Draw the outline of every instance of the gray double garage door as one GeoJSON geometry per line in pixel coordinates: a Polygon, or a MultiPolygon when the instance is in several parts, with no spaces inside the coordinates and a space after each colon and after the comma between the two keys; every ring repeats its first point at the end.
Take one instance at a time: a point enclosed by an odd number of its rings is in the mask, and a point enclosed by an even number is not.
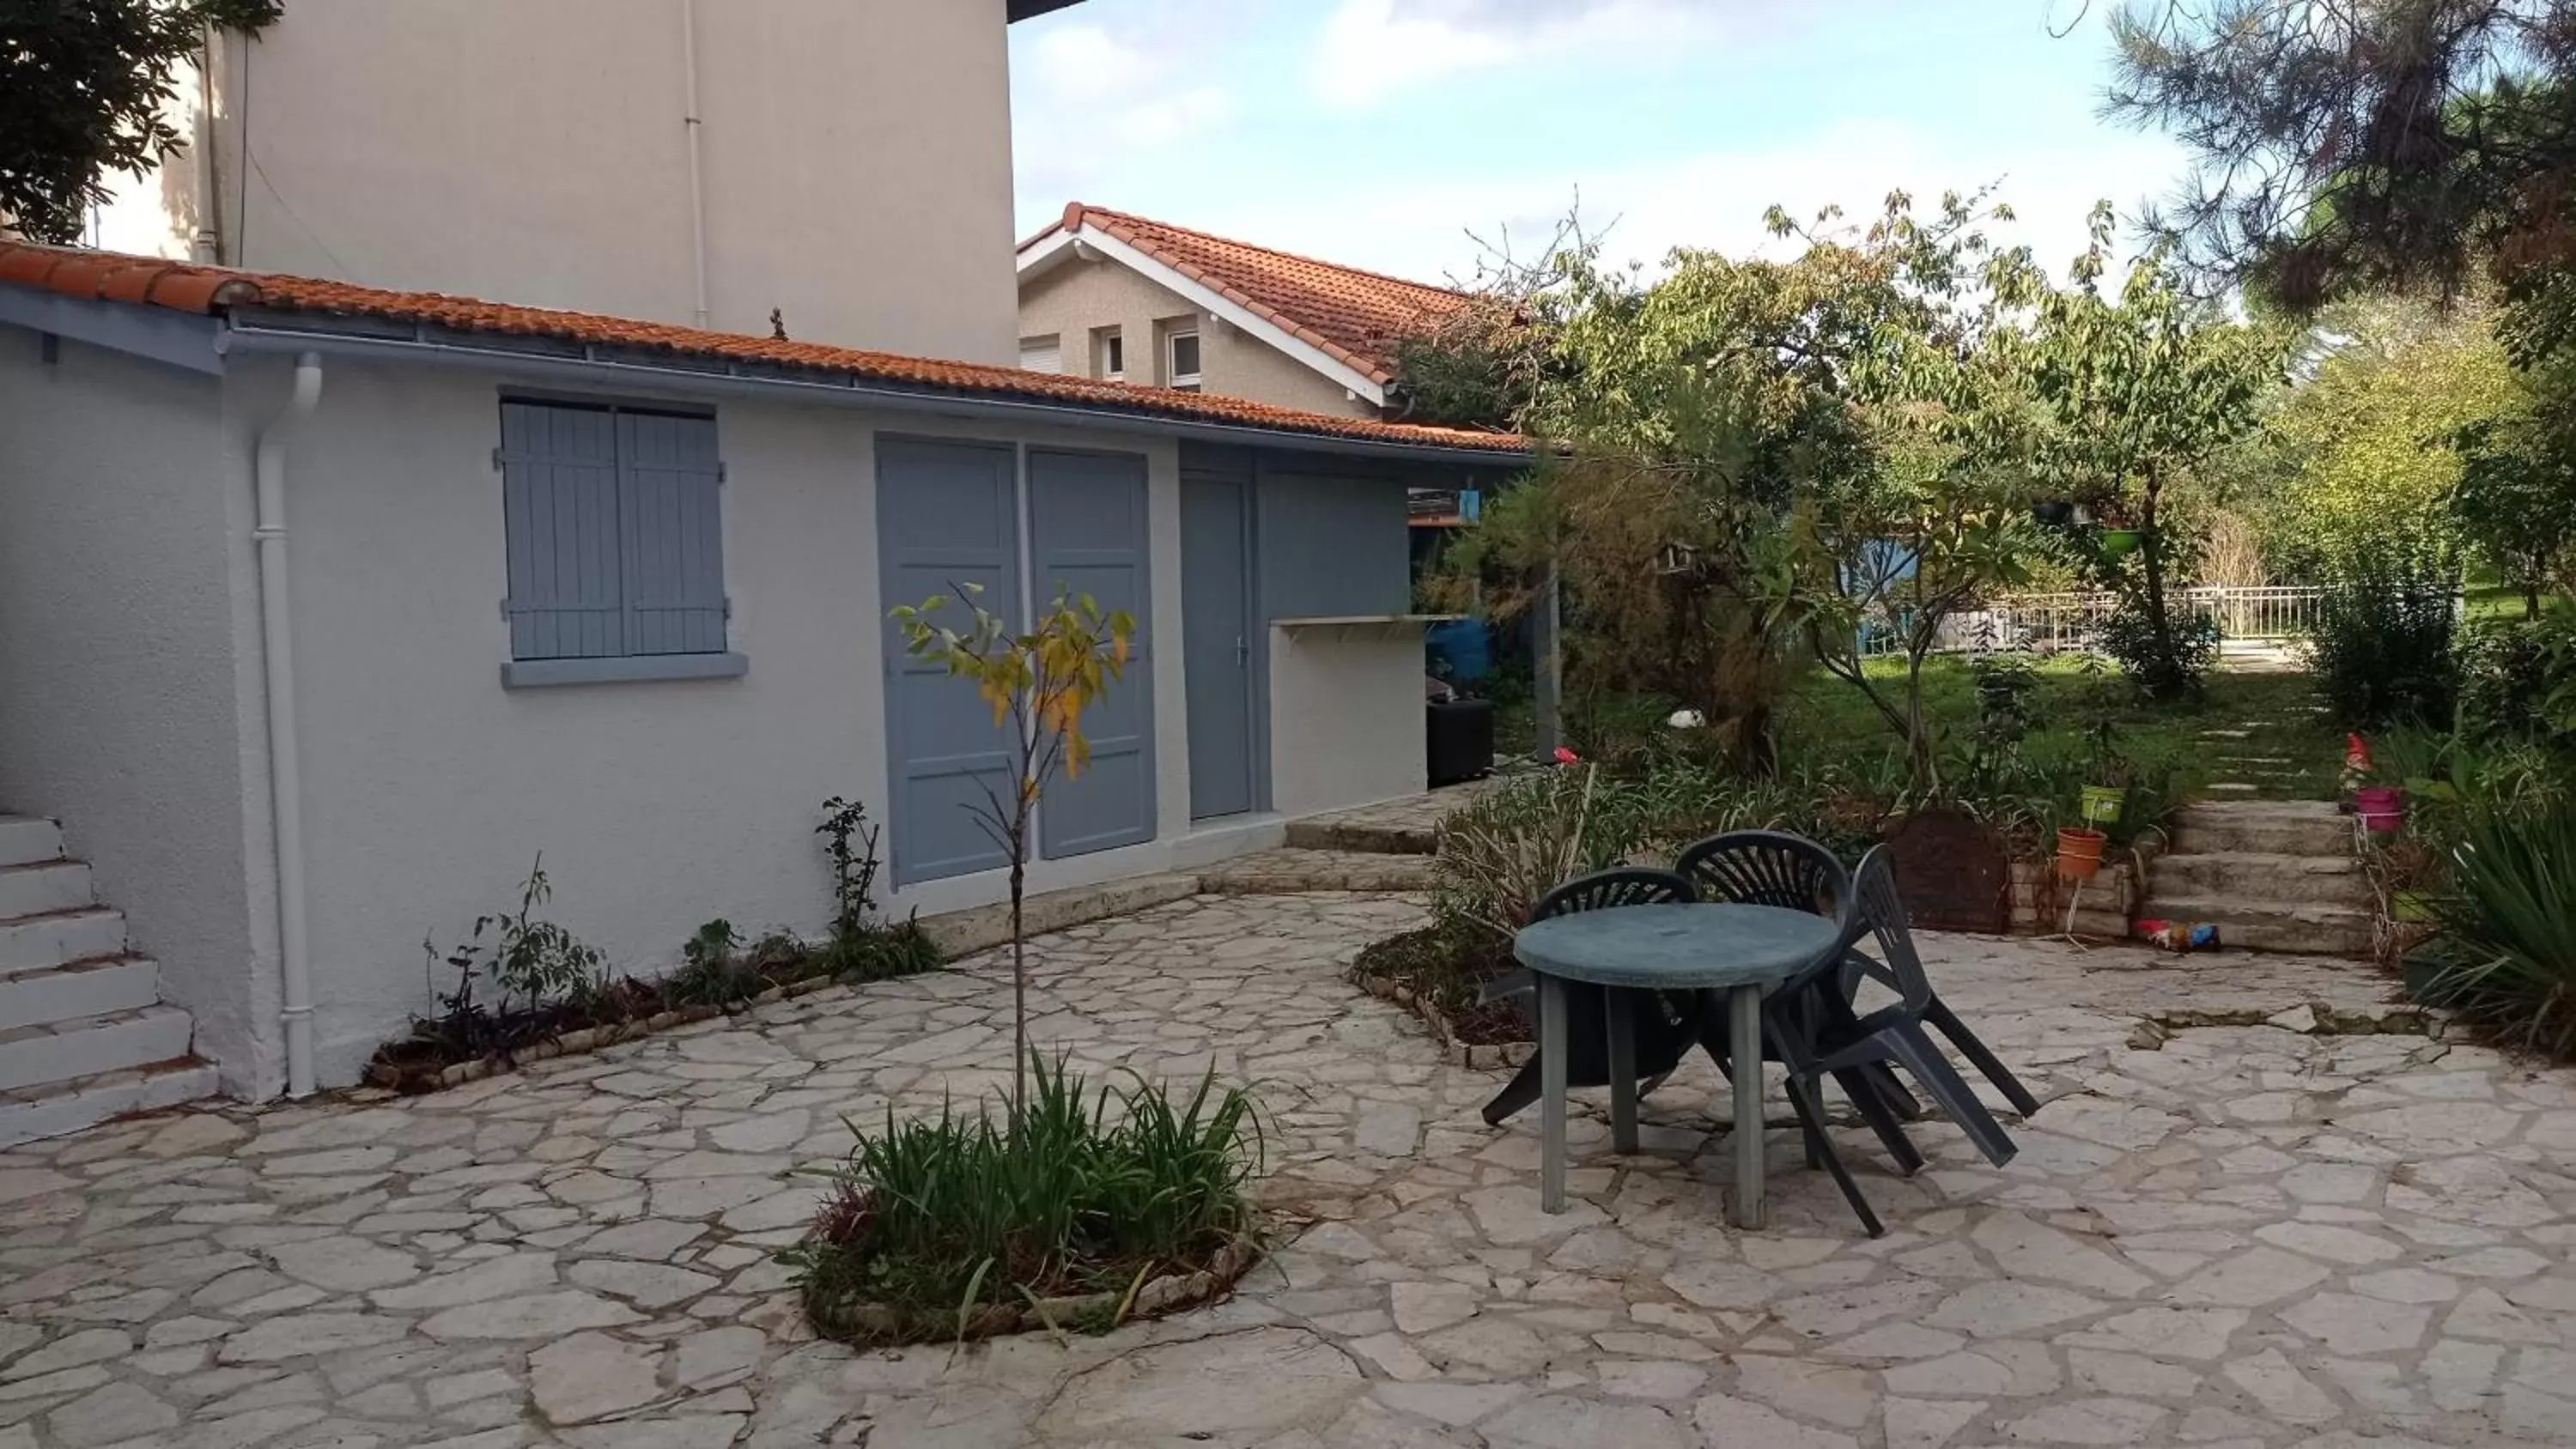
{"type": "MultiPolygon", "coordinates": [[[[1036,855],[1054,859],[1150,841],[1156,833],[1146,462],[1140,455],[942,441],[879,439],[877,485],[882,603],[889,608],[980,584],[980,603],[1020,629],[1062,589],[1091,595],[1104,611],[1126,609],[1137,621],[1136,651],[1125,675],[1083,718],[1092,758],[1078,780],[1059,773],[1041,800],[1036,855]]],[[[969,683],[949,677],[944,666],[907,658],[902,637],[889,621],[885,626],[892,872],[897,886],[1003,867],[1008,855],[978,818],[991,799],[1008,803],[1013,767],[1009,737],[969,683]]],[[[946,622],[963,630],[964,610],[951,607],[946,622]]]]}

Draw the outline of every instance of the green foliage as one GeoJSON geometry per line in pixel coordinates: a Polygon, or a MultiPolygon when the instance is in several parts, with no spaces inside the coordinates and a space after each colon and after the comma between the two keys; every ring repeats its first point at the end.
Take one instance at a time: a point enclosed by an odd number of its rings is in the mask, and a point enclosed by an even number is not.
{"type": "Polygon", "coordinates": [[[2335,342],[2266,423],[2283,478],[2264,516],[2265,553],[2291,578],[2332,577],[2394,547],[2443,555],[2456,546],[2459,534],[2451,503],[2464,477],[2458,439],[2515,411],[2523,392],[2490,332],[2488,310],[2468,305],[2445,317],[2425,303],[2401,299],[2366,299],[2332,308],[2319,325],[2335,342]]]}
{"type": "MultiPolygon", "coordinates": [[[[518,908],[477,917],[466,939],[450,951],[443,963],[458,974],[454,994],[440,998],[454,1016],[471,1017],[484,1008],[476,999],[478,987],[488,987],[497,995],[490,1008],[496,1017],[535,1010],[596,991],[606,971],[604,956],[560,925],[537,919],[536,910],[550,902],[551,886],[539,856],[520,887],[518,908]]],[[[435,963],[439,960],[435,946],[425,940],[424,949],[435,963]]]]}
{"type": "Polygon", "coordinates": [[[2449,855],[2449,890],[2435,899],[2436,935],[2419,956],[2439,966],[2423,993],[2488,1030],[2506,1045],[2562,1058],[2576,1055],[2576,810],[2563,802],[2535,813],[2475,809],[2449,855]]]}
{"type": "Polygon", "coordinates": [[[1009,726],[1006,749],[1013,765],[1007,802],[989,786],[977,819],[1008,856],[1012,948],[1014,1021],[1014,1112],[1025,1099],[1027,977],[1022,909],[1032,814],[1058,767],[1077,779],[1090,758],[1090,744],[1081,727],[1084,714],[1122,674],[1134,648],[1135,620],[1126,610],[1103,612],[1093,597],[1062,588],[1023,632],[977,602],[983,586],[969,582],[953,596],[943,594],[889,611],[912,658],[943,663],[950,677],[970,681],[992,710],[995,727],[1009,726]],[[954,603],[967,615],[962,630],[936,621],[954,603]]]}
{"type": "Polygon", "coordinates": [[[881,867],[878,849],[881,832],[869,822],[864,804],[834,796],[823,802],[824,819],[814,832],[823,839],[826,858],[833,877],[834,934],[849,935],[860,931],[876,918],[877,905],[872,892],[881,867]]]}
{"type": "MultiPolygon", "coordinates": [[[[2526,618],[2540,618],[2544,593],[2554,586],[2576,585],[2576,430],[2568,427],[2568,401],[2552,404],[2546,417],[2522,414],[2486,420],[2463,430],[2459,442],[2466,461],[2450,508],[2462,535],[2504,582],[2523,596],[2526,618]]],[[[2563,369],[2551,369],[2549,381],[2563,385],[2576,381],[2563,369]]]]}
{"type": "Polygon", "coordinates": [[[2240,448],[2259,426],[2264,406],[2285,376],[2283,339],[2269,330],[2235,322],[2193,297],[2167,255],[2153,254],[2133,264],[2116,301],[2103,295],[2098,282],[2106,266],[2113,218],[2106,203],[2093,214],[2093,244],[2072,268],[2070,285],[2057,288],[2026,263],[1998,268],[1995,287],[2005,305],[2028,310],[2028,324],[1996,333],[1998,350],[2026,388],[2036,414],[2032,469],[2053,491],[2143,534],[2134,558],[2096,555],[2095,575],[2134,606],[2138,625],[2126,658],[2134,685],[2149,699],[2181,698],[2198,687],[2189,622],[2175,618],[2167,594],[2189,568],[2191,549],[2167,517],[2167,494],[2240,448]]]}
{"type": "Polygon", "coordinates": [[[283,0],[13,0],[0,10],[0,225],[39,241],[70,245],[81,241],[90,207],[109,201],[108,174],[145,175],[187,144],[164,116],[164,104],[176,99],[175,71],[198,57],[208,26],[256,32],[278,19],[283,0]]]}
{"type": "Polygon", "coordinates": [[[2454,656],[2456,576],[2400,558],[2362,567],[2326,589],[2306,644],[2310,664],[2335,723],[2346,729],[2367,731],[2406,723],[2444,725],[2453,717],[2459,679],[2454,656]]]}
{"type": "Polygon", "coordinates": [[[861,1129],[845,1162],[827,1172],[836,1185],[807,1242],[784,1255],[818,1324],[843,1322],[842,1308],[880,1305],[915,1323],[953,1317],[962,1331],[978,1308],[1076,1294],[1128,1290],[1152,1269],[1191,1270],[1253,1228],[1253,1213],[1243,1189],[1262,1161],[1263,1134],[1253,1099],[1239,1087],[1219,1090],[1211,1073],[1186,1096],[1136,1077],[1130,1086],[1089,1088],[1062,1063],[1030,1058],[1028,1095],[1006,1118],[987,1114],[898,1121],[889,1107],[881,1128],[861,1129]]]}
{"type": "Polygon", "coordinates": [[[1431,908],[1436,920],[1460,933],[1506,939],[1522,926],[1538,899],[1563,880],[1620,861],[1635,846],[1638,822],[1614,797],[1624,789],[1595,765],[1546,770],[1507,781],[1442,820],[1436,829],[1431,908]]]}
{"type": "Polygon", "coordinates": [[[2186,700],[2198,694],[2221,652],[2221,628],[2214,618],[2196,614],[2165,620],[2160,631],[2157,618],[2142,591],[2123,591],[2111,613],[2102,622],[2099,638],[2101,650],[2117,663],[2145,699],[2167,701],[2186,700]]]}
{"type": "Polygon", "coordinates": [[[2561,612],[2530,622],[2491,622],[2474,629],[2460,642],[2458,721],[2462,734],[2489,742],[2532,740],[2576,751],[2576,616],[2561,612]]]}

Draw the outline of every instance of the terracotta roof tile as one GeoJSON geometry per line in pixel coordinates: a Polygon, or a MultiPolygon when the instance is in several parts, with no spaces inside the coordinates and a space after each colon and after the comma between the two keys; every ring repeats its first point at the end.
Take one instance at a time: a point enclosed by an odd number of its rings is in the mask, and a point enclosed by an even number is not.
{"type": "Polygon", "coordinates": [[[1022,250],[1053,235],[1095,227],[1278,326],[1383,385],[1393,380],[1395,343],[1435,325],[1473,302],[1463,293],[1247,243],[1077,201],[1068,205],[1061,220],[1022,244],[1022,250]]]}
{"type": "Polygon", "coordinates": [[[217,316],[239,306],[426,324],[463,331],[600,344],[691,357],[784,365],[963,395],[1038,402],[1311,436],[1517,455],[1529,447],[1519,436],[1314,414],[1241,399],[711,330],[632,319],[106,253],[0,241],[0,283],[42,287],[74,296],[217,316]]]}

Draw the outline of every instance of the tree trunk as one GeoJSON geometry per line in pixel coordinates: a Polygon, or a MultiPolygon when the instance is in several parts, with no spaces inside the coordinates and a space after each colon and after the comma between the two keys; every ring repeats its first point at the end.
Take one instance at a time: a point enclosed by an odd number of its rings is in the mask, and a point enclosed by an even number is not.
{"type": "Polygon", "coordinates": [[[2541,616],[2540,588],[2536,576],[2526,582],[2523,588],[2526,622],[2537,621],[2541,616]]]}
{"type": "Polygon", "coordinates": [[[2156,648],[2158,671],[2166,677],[2154,681],[2150,692],[2161,699],[2176,680],[2176,648],[2165,600],[2162,549],[2157,517],[2161,488],[2161,472],[2152,464],[2147,470],[2141,525],[2146,603],[2156,648]]]}
{"type": "Polygon", "coordinates": [[[1012,1129],[1015,1135],[1024,1123],[1027,1061],[1026,965],[1023,909],[1028,810],[1026,791],[1024,787],[1011,834],[1011,857],[1009,883],[1012,947],[1014,1024],[1013,1053],[1012,1129]]]}

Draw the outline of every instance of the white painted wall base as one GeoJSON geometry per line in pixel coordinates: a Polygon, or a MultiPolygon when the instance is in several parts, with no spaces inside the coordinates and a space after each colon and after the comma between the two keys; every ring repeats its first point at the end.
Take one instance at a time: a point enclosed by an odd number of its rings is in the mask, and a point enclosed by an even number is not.
{"type": "Polygon", "coordinates": [[[1274,810],[1290,817],[1364,805],[1419,793],[1427,789],[1423,645],[1418,625],[1272,626],[1270,637],[1271,778],[1274,810]]]}

